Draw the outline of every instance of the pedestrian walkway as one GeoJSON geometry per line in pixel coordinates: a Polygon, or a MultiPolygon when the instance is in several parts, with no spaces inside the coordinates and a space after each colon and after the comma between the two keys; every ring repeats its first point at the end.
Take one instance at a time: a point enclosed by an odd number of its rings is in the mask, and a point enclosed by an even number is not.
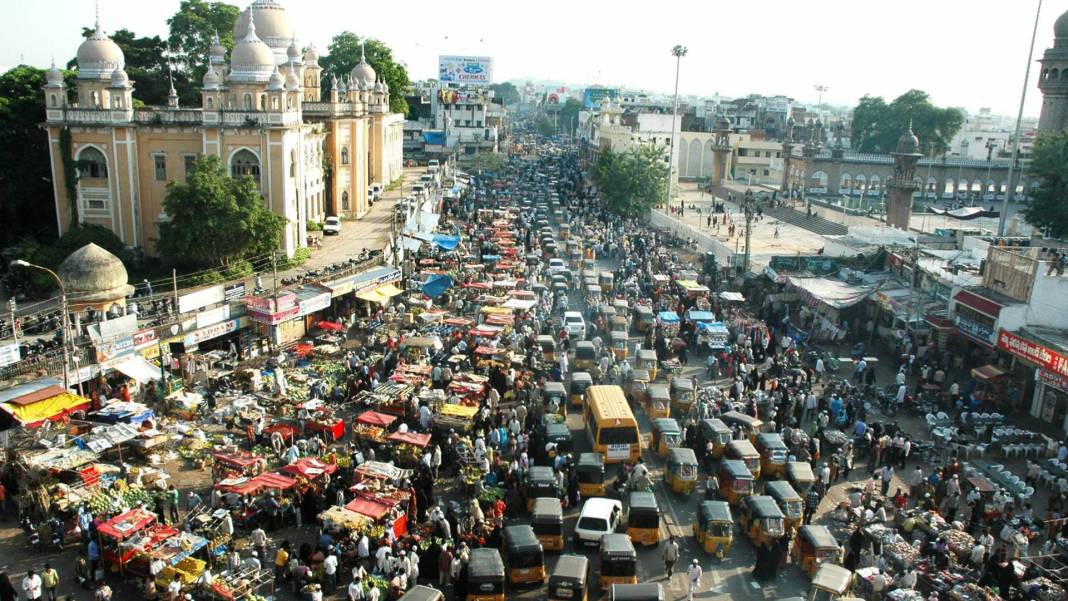
{"type": "Polygon", "coordinates": [[[835,223],[815,214],[809,215],[790,207],[770,207],[764,209],[764,214],[782,221],[805,229],[820,235],[829,236],[839,236],[848,234],[848,227],[840,223],[835,223]]]}

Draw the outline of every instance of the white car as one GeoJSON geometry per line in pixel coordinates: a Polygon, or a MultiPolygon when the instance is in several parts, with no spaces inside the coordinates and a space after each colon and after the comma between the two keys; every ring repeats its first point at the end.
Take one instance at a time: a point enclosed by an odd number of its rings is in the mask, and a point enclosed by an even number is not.
{"type": "Polygon", "coordinates": [[[585,501],[576,524],[573,537],[575,546],[586,545],[599,545],[602,538],[605,534],[615,532],[620,523],[622,514],[622,503],[618,500],[599,497],[591,497],[585,501]]]}
{"type": "Polygon", "coordinates": [[[586,325],[581,312],[575,311],[567,311],[564,315],[564,326],[567,330],[570,336],[579,340],[584,340],[586,335],[586,325]]]}
{"type": "Polygon", "coordinates": [[[548,268],[550,273],[554,273],[563,271],[567,270],[567,266],[564,261],[560,258],[553,258],[549,260],[548,268]]]}
{"type": "Polygon", "coordinates": [[[324,235],[339,235],[342,227],[340,218],[337,216],[328,216],[323,223],[322,230],[324,235]]]}

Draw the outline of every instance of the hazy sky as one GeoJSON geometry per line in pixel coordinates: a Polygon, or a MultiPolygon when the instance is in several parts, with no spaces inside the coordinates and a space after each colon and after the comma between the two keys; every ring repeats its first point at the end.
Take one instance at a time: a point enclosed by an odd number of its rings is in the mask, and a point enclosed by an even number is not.
{"type": "MultiPolygon", "coordinates": [[[[408,67],[413,79],[437,77],[437,54],[484,54],[494,57],[496,79],[543,78],[670,92],[674,82],[673,44],[684,44],[690,49],[681,66],[680,93],[706,95],[782,94],[815,103],[814,84],[827,85],[824,102],[851,107],[864,93],[892,98],[913,87],[928,91],[937,103],[974,109],[989,107],[1001,114],[1016,115],[1037,0],[808,0],[662,1],[653,3],[555,0],[480,2],[282,0],[301,43],[314,42],[323,52],[333,34],[344,29],[383,40],[408,67]]],[[[0,38],[0,65],[63,63],[75,55],[81,27],[93,24],[94,0],[45,0],[30,2],[5,1],[8,33],[0,38]]],[[[176,11],[179,0],[100,0],[101,24],[109,31],[124,27],[143,35],[167,35],[166,19],[176,11]]],[[[1052,24],[1068,8],[1068,0],[1045,0],[1039,25],[1035,59],[1052,43],[1052,24]]],[[[1025,115],[1038,116],[1037,64],[1032,69],[1025,115]]]]}

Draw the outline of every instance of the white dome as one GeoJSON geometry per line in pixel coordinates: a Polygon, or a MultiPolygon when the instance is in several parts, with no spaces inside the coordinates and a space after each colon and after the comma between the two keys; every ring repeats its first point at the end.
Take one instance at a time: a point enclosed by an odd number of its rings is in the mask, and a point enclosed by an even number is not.
{"type": "Polygon", "coordinates": [[[276,58],[276,63],[280,64],[287,59],[287,49],[294,37],[294,33],[283,6],[274,0],[255,0],[235,23],[234,32],[234,40],[244,39],[248,29],[247,25],[251,17],[258,37],[271,48],[276,58]]]}
{"type": "Polygon", "coordinates": [[[370,86],[376,81],[377,77],[375,70],[366,62],[364,46],[361,42],[361,57],[360,61],[350,72],[350,76],[360,84],[370,86]]]}
{"type": "Polygon", "coordinates": [[[269,46],[257,37],[256,26],[253,22],[247,29],[244,36],[235,45],[231,54],[231,69],[229,75],[230,81],[263,83],[268,81],[276,67],[274,54],[269,46]]]}
{"type": "Polygon", "coordinates": [[[105,34],[98,23],[95,32],[79,46],[77,51],[78,77],[84,79],[102,79],[110,77],[111,71],[124,68],[125,64],[124,55],[120,47],[105,34]]]}
{"type": "Polygon", "coordinates": [[[376,81],[373,88],[375,92],[380,93],[384,93],[384,89],[381,80],[377,80],[379,81],[376,81]]]}
{"type": "Polygon", "coordinates": [[[310,44],[304,55],[304,61],[305,65],[310,66],[318,66],[318,62],[319,56],[316,49],[315,50],[314,44],[310,44]]]}
{"type": "Polygon", "coordinates": [[[297,43],[295,37],[289,46],[287,50],[287,55],[290,62],[299,62],[302,57],[300,48],[297,43]]]}
{"type": "Polygon", "coordinates": [[[268,90],[273,91],[279,91],[283,90],[285,81],[278,69],[277,66],[275,66],[268,83],[268,90]]]}
{"type": "Polygon", "coordinates": [[[127,87],[129,84],[129,78],[126,72],[121,67],[113,71],[110,78],[110,87],[127,87]]]}
{"type": "Polygon", "coordinates": [[[222,82],[219,74],[215,71],[214,67],[209,67],[203,78],[203,87],[207,90],[218,90],[222,82]]]}
{"type": "Polygon", "coordinates": [[[210,59],[217,59],[210,62],[220,62],[224,60],[227,48],[221,43],[217,33],[213,37],[210,52],[210,59]]]}
{"type": "Polygon", "coordinates": [[[301,81],[293,65],[291,64],[288,70],[285,81],[285,89],[288,91],[299,91],[301,88],[301,81]]]}
{"type": "Polygon", "coordinates": [[[64,77],[62,72],[58,69],[53,61],[50,68],[46,73],[46,85],[49,87],[62,87],[64,84],[64,77]]]}

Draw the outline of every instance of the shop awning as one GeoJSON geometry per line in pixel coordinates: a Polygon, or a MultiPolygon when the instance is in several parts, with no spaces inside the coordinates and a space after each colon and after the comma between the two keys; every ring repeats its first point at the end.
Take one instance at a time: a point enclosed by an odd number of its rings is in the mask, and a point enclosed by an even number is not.
{"type": "Polygon", "coordinates": [[[745,298],[740,292],[730,291],[724,291],[719,294],[720,298],[726,301],[733,302],[744,302],[745,298]]]}
{"type": "Polygon", "coordinates": [[[1005,371],[993,365],[988,364],[971,370],[971,376],[978,380],[988,381],[998,379],[1007,375],[1005,371]]]}
{"type": "Polygon", "coordinates": [[[431,435],[429,434],[409,432],[395,432],[388,437],[388,440],[400,443],[409,444],[419,447],[424,448],[428,445],[431,439],[431,435]]]}
{"type": "Polygon", "coordinates": [[[315,479],[324,474],[332,474],[337,471],[337,465],[325,463],[317,459],[311,458],[304,458],[282,468],[283,472],[311,480],[315,479]]]}
{"type": "Polygon", "coordinates": [[[369,518],[376,521],[388,514],[391,507],[362,497],[358,497],[343,507],[355,513],[369,518]]]}
{"type": "Polygon", "coordinates": [[[377,426],[385,428],[392,424],[397,418],[396,416],[380,413],[373,411],[366,411],[358,416],[356,420],[357,423],[377,426]]]}
{"type": "Polygon", "coordinates": [[[115,366],[116,369],[125,375],[141,383],[145,383],[162,379],[161,370],[139,355],[131,355],[115,366]]]}
{"type": "Polygon", "coordinates": [[[384,304],[388,302],[389,298],[381,294],[377,288],[372,290],[365,291],[356,294],[356,297],[362,300],[384,304]]]}
{"type": "Polygon", "coordinates": [[[850,307],[864,300],[876,289],[872,286],[855,286],[841,280],[819,277],[788,277],[786,280],[789,286],[795,289],[800,298],[807,303],[820,303],[830,308],[838,310],[850,307]]]}
{"type": "Polygon", "coordinates": [[[48,387],[33,393],[19,397],[7,402],[0,404],[0,408],[25,427],[36,427],[49,420],[59,420],[73,412],[89,408],[89,400],[76,394],[65,391],[62,387],[48,387]]]}
{"type": "Polygon", "coordinates": [[[953,298],[956,302],[994,319],[998,318],[1002,305],[992,300],[966,290],[960,290],[953,298]]]}

